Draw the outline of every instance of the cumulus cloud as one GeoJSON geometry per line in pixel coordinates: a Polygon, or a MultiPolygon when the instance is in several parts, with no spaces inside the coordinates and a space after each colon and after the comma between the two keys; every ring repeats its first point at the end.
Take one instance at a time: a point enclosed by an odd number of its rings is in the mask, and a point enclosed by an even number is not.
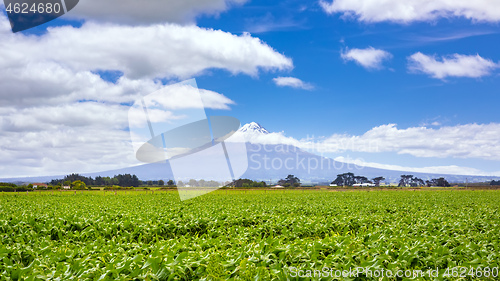
{"type": "MultiPolygon", "coordinates": [[[[172,81],[205,73],[211,69],[222,69],[234,74],[258,75],[259,71],[288,69],[293,67],[292,61],[260,40],[248,34],[237,36],[223,31],[171,24],[160,24],[136,27],[111,24],[85,23],[80,29],[72,26],[49,28],[46,34],[37,36],[11,33],[9,23],[4,15],[0,15],[0,30],[2,54],[0,58],[0,113],[0,177],[58,175],[73,172],[92,172],[125,167],[139,164],[135,157],[128,129],[129,125],[127,116],[130,105],[136,100],[163,87],[162,81],[172,81]],[[114,71],[124,74],[114,82],[106,81],[99,73],[114,71]]],[[[235,103],[221,93],[200,89],[200,93],[206,106],[215,109],[228,109],[235,103]]],[[[168,112],[152,112],[153,121],[184,118],[168,112]]],[[[190,100],[179,94],[168,101],[188,107],[190,100]]]]}
{"type": "MultiPolygon", "coordinates": [[[[260,40],[248,34],[238,36],[218,30],[206,29],[195,26],[183,26],[172,24],[163,24],[144,27],[136,27],[90,23],[78,28],[68,26],[49,29],[47,34],[39,37],[9,34],[9,30],[0,30],[3,39],[0,45],[6,55],[0,61],[0,67],[25,66],[35,62],[53,62],[76,71],[87,70],[119,70],[128,78],[188,78],[202,73],[210,69],[224,69],[233,74],[243,73],[256,76],[259,70],[285,70],[293,67],[292,61],[260,40]]],[[[7,21],[5,16],[0,16],[0,21],[7,21]]]]}
{"type": "Polygon", "coordinates": [[[353,17],[364,22],[382,22],[387,21],[401,23],[408,23],[418,21],[433,21],[440,18],[446,18],[459,17],[469,19],[475,21],[496,22],[500,22],[500,2],[495,0],[483,0],[479,1],[457,0],[453,1],[443,0],[407,0],[403,1],[397,0],[339,0],[327,1],[321,0],[320,3],[324,11],[329,14],[340,13],[347,17],[353,17]]]}
{"type": "Polygon", "coordinates": [[[345,61],[353,61],[367,69],[381,69],[384,61],[392,58],[392,54],[383,50],[372,48],[374,47],[370,47],[365,49],[356,49],[358,48],[348,49],[341,53],[341,58],[345,61]]]}
{"type": "Polygon", "coordinates": [[[365,152],[369,153],[392,152],[420,157],[453,158],[471,159],[500,160],[500,124],[496,123],[489,124],[469,124],[436,128],[418,127],[412,127],[405,129],[399,129],[396,124],[381,125],[372,129],[361,135],[347,135],[335,134],[329,137],[317,139],[303,139],[299,140],[286,136],[282,133],[276,133],[267,135],[263,134],[256,136],[247,136],[248,141],[266,144],[277,144],[281,143],[295,146],[318,153],[365,152]]]}
{"type": "Polygon", "coordinates": [[[367,162],[361,159],[354,159],[347,157],[340,156],[333,159],[339,162],[348,163],[363,167],[369,167],[381,169],[419,173],[428,173],[448,175],[464,175],[487,176],[498,176],[500,172],[492,173],[485,172],[474,168],[457,166],[456,165],[442,166],[413,167],[403,166],[398,165],[384,164],[372,162],[367,162]]]}
{"type": "Polygon", "coordinates": [[[413,127],[405,129],[398,129],[395,124],[382,125],[374,128],[362,135],[358,136],[335,135],[325,140],[323,144],[323,149],[338,151],[349,150],[363,152],[396,152],[400,154],[409,154],[417,157],[460,158],[472,158],[492,160],[500,160],[500,141],[496,136],[500,131],[500,124],[494,123],[489,124],[469,124],[436,128],[418,127],[413,127]]]}
{"type": "Polygon", "coordinates": [[[290,87],[298,89],[310,90],[314,90],[314,86],[299,79],[294,77],[278,77],[273,79],[274,83],[278,86],[283,87],[290,87]]]}
{"type": "Polygon", "coordinates": [[[209,15],[217,15],[235,5],[240,5],[248,1],[246,0],[150,0],[146,1],[120,0],[109,0],[105,1],[95,0],[87,0],[85,1],[80,1],[78,5],[67,15],[70,17],[88,19],[106,22],[114,22],[131,24],[146,24],[164,22],[189,23],[194,21],[198,15],[202,14],[209,15]]]}
{"type": "Polygon", "coordinates": [[[426,55],[418,52],[408,58],[409,64],[409,70],[412,71],[424,73],[438,79],[443,79],[449,77],[461,77],[478,78],[489,75],[500,65],[488,59],[483,58],[478,55],[469,55],[471,56],[455,54],[439,59],[434,56],[426,55]]]}

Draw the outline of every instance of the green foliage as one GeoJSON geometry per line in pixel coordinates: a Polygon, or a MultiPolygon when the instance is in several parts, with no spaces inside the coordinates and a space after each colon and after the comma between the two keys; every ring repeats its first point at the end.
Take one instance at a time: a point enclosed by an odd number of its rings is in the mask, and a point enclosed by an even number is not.
{"type": "Polygon", "coordinates": [[[79,180],[76,181],[71,184],[71,188],[77,190],[83,190],[87,188],[85,183],[79,180]]]}
{"type": "Polygon", "coordinates": [[[255,181],[248,179],[238,179],[228,184],[227,186],[229,186],[237,188],[258,188],[267,187],[267,185],[265,182],[261,181],[262,182],[255,181]]]}
{"type": "Polygon", "coordinates": [[[412,175],[401,175],[401,178],[398,186],[401,187],[420,187],[425,185],[425,182],[421,179],[412,175]]]}
{"type": "MultiPolygon", "coordinates": [[[[0,280],[261,280],[286,280],[291,267],[307,269],[368,267],[372,269],[431,269],[457,266],[474,267],[499,267],[500,257],[500,193],[495,191],[418,191],[338,192],[281,191],[230,191],[234,194],[225,195],[227,191],[220,191],[182,203],[178,199],[178,193],[113,195],[104,196],[103,192],[63,195],[0,195],[0,280]]],[[[358,280],[380,280],[374,277],[358,280]]]]}
{"type": "Polygon", "coordinates": [[[299,178],[294,176],[295,175],[289,175],[284,179],[282,179],[278,181],[278,184],[283,186],[286,187],[298,187],[301,185],[300,180],[299,178]]]}
{"type": "Polygon", "coordinates": [[[112,178],[108,177],[103,177],[99,176],[94,179],[92,177],[88,177],[82,176],[78,174],[67,175],[64,179],[56,180],[51,180],[51,185],[59,185],[70,186],[73,182],[77,181],[81,181],[87,186],[111,186],[116,185],[124,187],[132,186],[133,187],[137,187],[140,185],[140,181],[136,175],[125,174],[123,175],[116,175],[112,178]]]}
{"type": "Polygon", "coordinates": [[[0,192],[16,192],[14,191],[20,192],[25,191],[29,191],[33,190],[33,186],[31,186],[31,188],[28,186],[17,186],[16,184],[10,183],[0,183],[0,192]]]}
{"type": "Polygon", "coordinates": [[[451,186],[447,180],[445,178],[441,177],[441,178],[429,180],[430,181],[426,181],[427,186],[432,187],[430,186],[443,187],[449,187],[451,186]]]}
{"type": "Polygon", "coordinates": [[[354,174],[349,172],[350,173],[346,173],[337,175],[337,178],[331,183],[334,184],[335,184],[339,186],[352,186],[356,183],[354,174]]]}

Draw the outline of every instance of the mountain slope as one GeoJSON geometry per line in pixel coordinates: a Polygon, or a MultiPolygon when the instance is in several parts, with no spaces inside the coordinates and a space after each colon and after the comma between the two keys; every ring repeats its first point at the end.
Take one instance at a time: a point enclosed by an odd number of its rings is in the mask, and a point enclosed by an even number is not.
{"type": "Polygon", "coordinates": [[[264,127],[259,124],[255,122],[251,122],[251,123],[246,124],[239,129],[238,132],[243,133],[249,133],[251,132],[256,133],[269,134],[269,130],[268,132],[264,127]]]}
{"type": "MultiPolygon", "coordinates": [[[[310,153],[291,145],[275,144],[259,144],[247,142],[246,146],[248,154],[248,170],[240,177],[256,180],[270,181],[274,182],[285,177],[289,174],[293,174],[306,183],[328,183],[334,180],[337,174],[349,172],[370,178],[381,176],[385,177],[387,182],[393,183],[398,181],[401,174],[412,174],[424,180],[440,177],[445,177],[451,182],[480,182],[500,179],[499,177],[492,177],[419,173],[388,170],[366,167],[362,167],[340,162],[310,153]]],[[[83,174],[87,176],[113,176],[119,174],[135,174],[142,180],[175,179],[168,162],[163,162],[100,172],[83,174]]],[[[253,122],[245,125],[238,130],[237,134],[254,136],[270,134],[266,129],[257,123],[253,122]]],[[[61,175],[42,177],[7,179],[0,180],[6,182],[47,182],[52,179],[65,177],[61,175]]],[[[216,170],[220,168],[216,166],[200,167],[193,163],[193,169],[205,169],[207,174],[217,174],[216,170]]],[[[204,180],[213,180],[208,177],[204,180]]]]}

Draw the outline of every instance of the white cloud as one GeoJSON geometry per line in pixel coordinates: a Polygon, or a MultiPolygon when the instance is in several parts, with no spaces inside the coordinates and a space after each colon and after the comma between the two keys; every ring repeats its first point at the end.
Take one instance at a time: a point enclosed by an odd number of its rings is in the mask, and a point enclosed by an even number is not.
{"type": "Polygon", "coordinates": [[[492,173],[484,172],[475,168],[456,166],[457,165],[441,166],[413,167],[403,166],[398,165],[384,164],[372,162],[367,162],[361,159],[354,159],[346,157],[340,156],[333,159],[339,162],[348,163],[363,167],[369,167],[397,171],[402,171],[418,173],[427,173],[449,175],[464,175],[487,176],[498,176],[500,172],[492,173]]]}
{"type": "Polygon", "coordinates": [[[356,49],[358,48],[350,49],[346,49],[346,51],[341,53],[341,56],[344,61],[353,61],[357,63],[367,69],[379,69],[383,67],[382,65],[384,61],[392,58],[392,54],[389,53],[383,50],[372,48],[374,47],[370,47],[365,49],[356,49]]]}
{"type": "MultiPolygon", "coordinates": [[[[0,61],[0,130],[0,177],[31,176],[62,174],[73,172],[89,172],[120,168],[139,164],[135,157],[128,129],[128,106],[138,98],[158,90],[162,85],[157,78],[175,80],[202,74],[212,69],[223,69],[234,74],[258,75],[261,70],[276,70],[293,68],[292,61],[258,39],[247,34],[237,36],[223,31],[171,24],[161,24],[144,27],[136,27],[108,24],[86,23],[80,28],[66,27],[49,28],[46,34],[38,36],[11,33],[8,21],[4,15],[0,15],[0,46],[3,52],[0,61]],[[124,75],[114,83],[102,80],[97,71],[120,71],[124,75]]],[[[200,93],[206,106],[215,109],[228,109],[234,102],[220,93],[201,89],[200,93]]],[[[153,113],[152,117],[156,120],[182,118],[167,112],[153,113]]],[[[170,102],[188,107],[190,102],[183,96],[173,97],[170,102]]]]}
{"type": "Polygon", "coordinates": [[[399,0],[339,0],[327,1],[321,0],[320,3],[324,11],[329,14],[340,13],[348,17],[354,17],[363,22],[382,22],[387,21],[401,23],[408,23],[416,21],[433,21],[440,18],[444,18],[461,17],[475,21],[500,22],[500,2],[495,0],[480,0],[476,1],[462,0],[456,0],[452,1],[446,0],[407,0],[403,1],[399,0]]]}
{"type": "Polygon", "coordinates": [[[291,137],[287,137],[282,133],[262,134],[255,136],[251,135],[246,137],[247,141],[265,144],[287,144],[318,153],[341,153],[350,151],[371,153],[392,152],[411,155],[417,157],[455,158],[470,159],[500,160],[500,124],[496,123],[489,124],[469,124],[436,128],[418,127],[412,127],[405,129],[398,129],[395,124],[382,125],[374,128],[361,135],[344,135],[336,134],[326,138],[297,140],[291,137]]]}
{"type": "Polygon", "coordinates": [[[325,150],[343,151],[349,150],[363,152],[396,152],[399,154],[407,154],[419,157],[458,158],[473,158],[491,160],[500,160],[500,140],[496,137],[500,132],[500,124],[494,123],[489,124],[471,124],[442,127],[436,129],[424,127],[413,127],[406,129],[398,129],[395,124],[384,125],[373,128],[364,134],[359,136],[335,135],[325,140],[322,144],[325,150]]]}
{"type": "Polygon", "coordinates": [[[112,169],[137,164],[132,152],[129,133],[124,129],[127,124],[127,111],[128,107],[119,105],[109,105],[97,102],[86,102],[63,105],[45,106],[21,109],[14,109],[8,114],[4,114],[0,119],[0,129],[2,133],[2,139],[0,143],[0,173],[3,177],[49,175],[58,175],[73,172],[88,172],[112,169]]]}
{"type": "Polygon", "coordinates": [[[483,58],[478,55],[473,55],[469,56],[465,55],[455,54],[437,59],[436,56],[429,56],[418,52],[408,58],[409,64],[409,68],[411,71],[420,72],[431,75],[433,78],[442,79],[449,77],[463,77],[478,78],[489,75],[500,65],[488,59],[483,58]]]}
{"type": "Polygon", "coordinates": [[[221,12],[225,11],[234,5],[240,5],[248,1],[246,0],[151,0],[139,2],[132,0],[109,0],[105,1],[97,0],[87,0],[85,1],[80,1],[78,5],[67,15],[71,17],[81,18],[108,22],[129,23],[138,24],[145,23],[173,22],[180,23],[193,22],[197,16],[201,14],[212,15],[217,15],[221,12]]]}
{"type": "MultiPolygon", "coordinates": [[[[52,62],[76,71],[89,70],[115,70],[122,71],[126,77],[135,79],[144,78],[189,78],[212,69],[223,69],[235,74],[257,75],[260,70],[284,70],[293,68],[292,60],[277,52],[259,39],[247,34],[239,36],[218,30],[206,29],[195,26],[183,26],[172,24],[163,24],[144,27],[136,27],[89,23],[80,28],[68,27],[50,28],[47,34],[40,37],[11,34],[9,30],[0,30],[2,37],[0,44],[5,55],[0,60],[0,68],[26,66],[40,62],[52,62]]],[[[5,16],[0,16],[0,21],[7,21],[5,16]]]]}
{"type": "Polygon", "coordinates": [[[309,90],[313,90],[314,86],[299,79],[294,77],[278,77],[273,79],[274,83],[279,86],[282,87],[290,87],[300,89],[309,90]]]}

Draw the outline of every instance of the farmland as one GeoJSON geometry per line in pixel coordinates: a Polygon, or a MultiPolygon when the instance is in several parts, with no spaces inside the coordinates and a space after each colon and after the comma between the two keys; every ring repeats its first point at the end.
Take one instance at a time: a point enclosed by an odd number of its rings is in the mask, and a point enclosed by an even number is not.
{"type": "MultiPolygon", "coordinates": [[[[272,280],[301,279],[292,277],[292,271],[329,268],[342,269],[361,267],[386,270],[431,269],[439,268],[441,276],[446,269],[458,266],[470,268],[492,268],[500,266],[500,191],[387,191],[365,192],[289,191],[220,191],[182,203],[175,192],[157,192],[153,194],[134,192],[109,193],[95,192],[78,193],[2,194],[0,198],[0,280],[190,280],[194,279],[217,280],[272,280]]],[[[466,276],[462,280],[473,280],[472,276],[466,276]]]]}

